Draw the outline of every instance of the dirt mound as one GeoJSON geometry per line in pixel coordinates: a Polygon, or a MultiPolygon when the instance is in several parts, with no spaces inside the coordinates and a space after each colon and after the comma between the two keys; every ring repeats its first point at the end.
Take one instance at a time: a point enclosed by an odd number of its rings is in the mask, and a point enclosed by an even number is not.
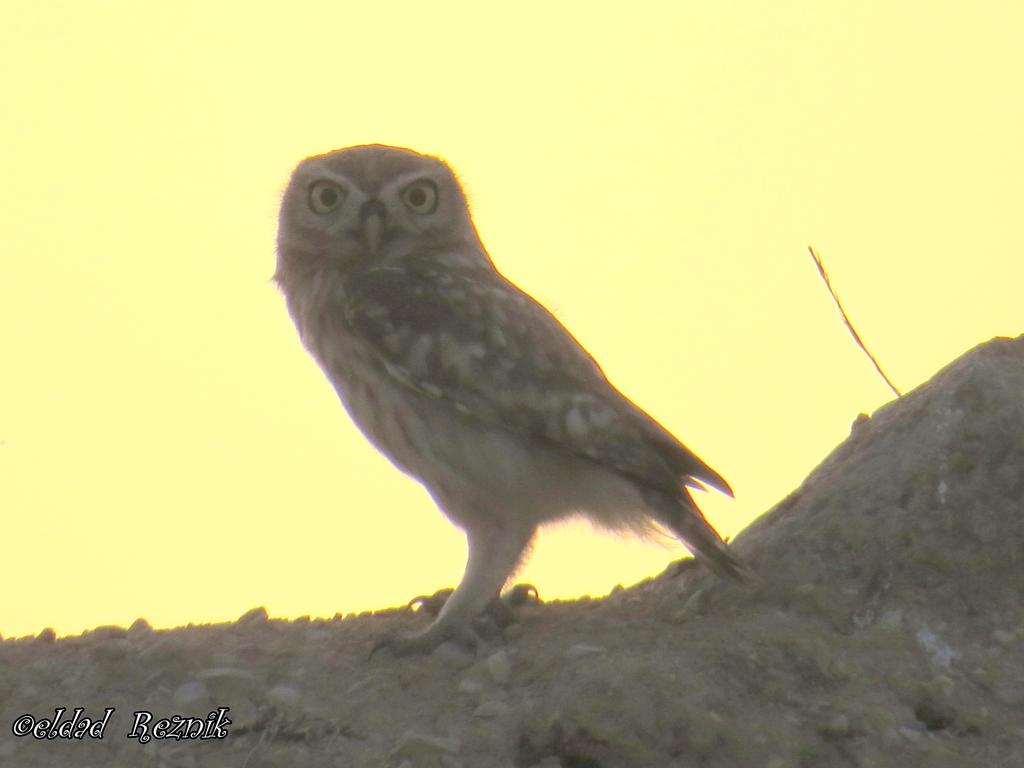
{"type": "Polygon", "coordinates": [[[476,656],[448,645],[426,658],[366,657],[375,638],[425,621],[408,610],[315,621],[276,622],[257,609],[233,624],[153,631],[141,621],[128,630],[111,627],[56,641],[51,633],[0,643],[0,764],[16,766],[214,766],[228,768],[335,766],[614,768],[621,766],[1024,766],[1024,340],[995,339],[962,357],[915,391],[855,423],[851,434],[795,492],[738,536],[735,545],[760,574],[760,582],[745,588],[717,581],[693,564],[598,600],[529,605],[476,656]],[[53,716],[56,706],[99,720],[113,706],[102,739],[40,739],[12,734],[53,716]],[[203,719],[204,739],[138,739],[174,713],[203,719]],[[226,738],[217,739],[217,707],[230,707],[226,738]],[[142,710],[154,713],[145,730],[125,738],[142,710]]]}

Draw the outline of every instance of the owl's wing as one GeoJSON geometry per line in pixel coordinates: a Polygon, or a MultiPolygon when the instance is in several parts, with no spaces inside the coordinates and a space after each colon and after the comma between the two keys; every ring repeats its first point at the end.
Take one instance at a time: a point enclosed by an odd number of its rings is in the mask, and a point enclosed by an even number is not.
{"type": "Polygon", "coordinates": [[[494,427],[510,430],[613,467],[651,487],[677,492],[683,483],[702,488],[701,481],[731,495],[727,482],[608,382],[597,363],[545,308],[487,266],[443,269],[431,261],[413,259],[401,268],[383,266],[346,276],[343,310],[346,323],[378,359],[385,371],[404,385],[445,402],[458,411],[494,427]]]}

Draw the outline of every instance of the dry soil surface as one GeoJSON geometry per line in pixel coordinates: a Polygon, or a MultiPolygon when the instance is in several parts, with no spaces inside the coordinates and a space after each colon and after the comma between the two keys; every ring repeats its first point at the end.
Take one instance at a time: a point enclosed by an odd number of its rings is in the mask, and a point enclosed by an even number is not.
{"type": "Polygon", "coordinates": [[[142,620],[130,628],[102,627],[78,637],[55,639],[52,632],[0,642],[0,765],[253,768],[323,766],[580,768],[790,766],[1024,766],[1024,336],[990,341],[962,357],[915,391],[854,423],[852,433],[794,493],[760,518],[733,543],[759,574],[756,584],[741,586],[719,582],[697,565],[684,565],[604,599],[525,605],[475,653],[447,644],[430,656],[395,659],[385,652],[366,658],[377,638],[418,626],[430,618],[406,609],[323,620],[277,621],[258,608],[234,623],[154,631],[142,620]],[[224,739],[126,739],[136,711],[151,711],[150,734],[158,719],[178,713],[203,718],[219,707],[230,707],[224,739]],[[38,739],[13,733],[49,716],[57,706],[85,708],[84,715],[98,718],[114,706],[102,739],[38,739]]]}

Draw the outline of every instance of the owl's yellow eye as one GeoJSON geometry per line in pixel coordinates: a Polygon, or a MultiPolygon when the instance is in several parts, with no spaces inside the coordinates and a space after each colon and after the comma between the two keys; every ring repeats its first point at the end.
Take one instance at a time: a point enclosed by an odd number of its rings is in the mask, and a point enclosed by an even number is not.
{"type": "Polygon", "coordinates": [[[402,192],[402,198],[407,207],[413,212],[419,214],[428,214],[433,212],[437,205],[437,187],[431,180],[421,179],[407,186],[402,192]]]}
{"type": "Polygon", "coordinates": [[[315,182],[311,187],[309,194],[309,207],[318,214],[325,214],[335,209],[344,200],[345,194],[344,189],[334,182],[323,180],[315,182]]]}

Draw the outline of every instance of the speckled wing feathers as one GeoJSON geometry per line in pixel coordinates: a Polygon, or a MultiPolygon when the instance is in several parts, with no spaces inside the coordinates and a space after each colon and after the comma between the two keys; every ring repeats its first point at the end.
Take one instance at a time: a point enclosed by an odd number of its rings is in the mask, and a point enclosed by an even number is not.
{"type": "Polygon", "coordinates": [[[366,344],[388,374],[405,385],[447,403],[457,411],[495,427],[507,429],[614,468],[652,488],[678,494],[684,482],[700,487],[691,477],[732,494],[722,478],[608,383],[597,364],[547,310],[486,265],[439,267],[433,259],[411,257],[400,267],[380,266],[351,272],[345,280],[344,320],[358,338],[366,344]]]}

